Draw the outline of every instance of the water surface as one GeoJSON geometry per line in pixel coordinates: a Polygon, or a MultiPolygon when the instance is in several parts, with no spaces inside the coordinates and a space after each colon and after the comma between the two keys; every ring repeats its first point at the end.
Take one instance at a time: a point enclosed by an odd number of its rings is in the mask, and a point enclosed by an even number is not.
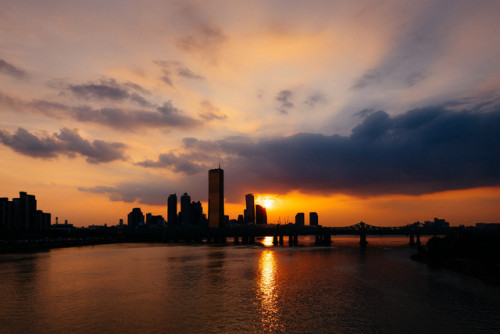
{"type": "Polygon", "coordinates": [[[477,279],[439,269],[434,269],[408,259],[414,250],[401,246],[404,242],[386,239],[374,241],[363,252],[354,241],[347,238],[333,247],[194,246],[189,245],[139,244],[121,244],[61,249],[31,254],[0,254],[0,333],[190,333],[248,332],[327,333],[500,333],[500,287],[477,279]]]}

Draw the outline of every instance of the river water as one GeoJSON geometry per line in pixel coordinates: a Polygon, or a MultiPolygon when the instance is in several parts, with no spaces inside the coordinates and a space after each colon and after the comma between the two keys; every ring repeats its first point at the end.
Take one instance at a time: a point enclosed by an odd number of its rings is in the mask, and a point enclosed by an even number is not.
{"type": "Polygon", "coordinates": [[[0,333],[259,333],[263,332],[292,333],[500,333],[500,286],[412,261],[408,257],[414,252],[400,240],[388,238],[373,240],[367,250],[360,250],[353,238],[334,241],[334,247],[271,247],[268,238],[262,242],[266,245],[246,246],[174,245],[156,244],[118,244],[59,249],[37,253],[0,255],[0,333]]]}

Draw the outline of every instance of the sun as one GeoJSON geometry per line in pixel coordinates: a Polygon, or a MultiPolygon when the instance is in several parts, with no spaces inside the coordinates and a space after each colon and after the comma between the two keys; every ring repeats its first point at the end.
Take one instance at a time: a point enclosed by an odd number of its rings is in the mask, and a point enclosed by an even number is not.
{"type": "Polygon", "coordinates": [[[277,201],[275,197],[276,196],[264,195],[258,195],[256,199],[256,203],[260,205],[269,210],[270,209],[272,209],[275,205],[277,201]]]}

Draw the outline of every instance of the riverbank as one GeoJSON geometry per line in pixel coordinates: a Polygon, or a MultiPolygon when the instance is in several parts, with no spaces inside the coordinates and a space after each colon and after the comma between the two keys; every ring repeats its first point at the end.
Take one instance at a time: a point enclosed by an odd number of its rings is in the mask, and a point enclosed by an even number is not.
{"type": "Polygon", "coordinates": [[[481,234],[468,232],[457,235],[452,235],[444,237],[434,237],[429,240],[426,246],[419,248],[418,253],[411,256],[411,259],[420,262],[425,263],[434,268],[441,268],[500,284],[500,234],[481,234]]]}

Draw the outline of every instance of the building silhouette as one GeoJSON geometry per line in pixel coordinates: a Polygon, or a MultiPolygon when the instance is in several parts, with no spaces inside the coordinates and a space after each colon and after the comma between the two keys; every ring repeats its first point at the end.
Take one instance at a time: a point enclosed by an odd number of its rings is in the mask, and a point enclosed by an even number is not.
{"type": "Polygon", "coordinates": [[[6,198],[0,198],[0,230],[9,231],[34,232],[42,232],[50,229],[51,223],[51,213],[45,213],[41,210],[37,210],[37,202],[34,195],[30,195],[25,192],[20,192],[19,198],[13,198],[11,202],[6,198]]]}
{"type": "Polygon", "coordinates": [[[220,227],[224,227],[224,182],[223,171],[220,167],[217,169],[211,169],[208,174],[209,178],[209,193],[208,204],[209,206],[208,211],[208,226],[212,228],[220,227]]]}
{"type": "Polygon", "coordinates": [[[189,207],[190,213],[189,212],[190,217],[190,221],[189,224],[194,225],[202,225],[203,221],[203,210],[202,205],[200,201],[195,202],[194,200],[193,202],[191,202],[189,207]]]}
{"type": "Polygon", "coordinates": [[[310,212],[309,214],[309,218],[310,226],[318,226],[318,214],[315,212],[310,212]]]}
{"type": "Polygon", "coordinates": [[[300,212],[301,213],[297,213],[295,217],[295,225],[300,226],[304,226],[305,217],[304,213],[300,212]]]}
{"type": "Polygon", "coordinates": [[[244,211],[244,219],[246,224],[254,224],[255,222],[255,206],[254,195],[252,194],[248,194],[246,195],[245,196],[246,208],[244,211]]]}
{"type": "Polygon", "coordinates": [[[171,226],[176,226],[178,222],[177,211],[177,197],[175,193],[170,195],[169,194],[167,207],[168,211],[167,213],[168,225],[171,226]]]}
{"type": "Polygon", "coordinates": [[[256,224],[267,224],[267,213],[266,208],[260,205],[256,205],[256,224]]]}
{"type": "Polygon", "coordinates": [[[128,215],[128,226],[133,228],[144,225],[144,215],[141,210],[140,208],[133,208],[133,209],[128,215]]]}
{"type": "Polygon", "coordinates": [[[180,211],[181,222],[179,222],[183,225],[187,225],[191,223],[190,213],[191,207],[190,209],[191,204],[191,200],[190,196],[186,193],[184,193],[181,197],[180,201],[181,203],[181,213],[180,211]]]}

